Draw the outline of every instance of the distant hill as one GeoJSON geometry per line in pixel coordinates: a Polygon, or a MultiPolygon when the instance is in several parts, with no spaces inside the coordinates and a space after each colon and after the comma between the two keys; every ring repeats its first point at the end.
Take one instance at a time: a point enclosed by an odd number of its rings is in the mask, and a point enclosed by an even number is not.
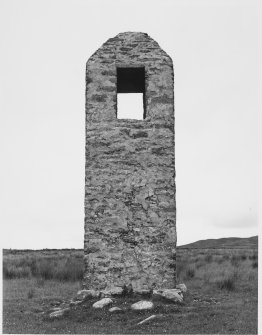
{"type": "MultiPolygon", "coordinates": [[[[255,236],[247,238],[241,238],[233,237],[227,238],[211,239],[201,240],[188,244],[183,245],[178,247],[178,249],[258,249],[258,236],[255,236]]],[[[40,249],[36,250],[26,249],[3,249],[3,256],[11,255],[33,253],[37,254],[39,253],[49,255],[55,254],[70,255],[72,254],[82,256],[85,250],[81,249],[40,249]]]]}
{"type": "Polygon", "coordinates": [[[257,249],[258,247],[258,236],[252,236],[254,237],[245,238],[241,238],[233,237],[227,238],[211,239],[201,240],[188,244],[180,246],[177,248],[184,249],[214,249],[212,248],[218,249],[222,249],[226,248],[233,249],[257,249]]]}

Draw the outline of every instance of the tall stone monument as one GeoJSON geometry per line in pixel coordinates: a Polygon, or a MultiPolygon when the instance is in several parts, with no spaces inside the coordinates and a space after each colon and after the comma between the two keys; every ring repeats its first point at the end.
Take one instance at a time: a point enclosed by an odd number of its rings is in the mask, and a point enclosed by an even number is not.
{"type": "Polygon", "coordinates": [[[157,42],[144,33],[138,32],[121,33],[105,42],[88,60],[86,70],[86,156],[85,199],[85,238],[84,242],[85,262],[84,287],[92,289],[110,289],[114,287],[132,286],[134,290],[172,288],[176,286],[176,217],[175,188],[174,121],[174,77],[172,60],[159,46],[157,42]],[[117,96],[122,93],[143,93],[144,120],[118,119],[117,96]]]}

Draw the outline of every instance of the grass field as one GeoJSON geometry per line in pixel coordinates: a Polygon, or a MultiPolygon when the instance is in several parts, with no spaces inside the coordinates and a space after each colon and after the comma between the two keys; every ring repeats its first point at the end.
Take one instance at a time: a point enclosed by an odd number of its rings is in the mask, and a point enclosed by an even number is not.
{"type": "Polygon", "coordinates": [[[183,303],[179,305],[169,303],[165,301],[154,301],[154,310],[139,312],[133,311],[128,307],[133,302],[138,301],[139,297],[119,298],[113,302],[115,306],[123,307],[126,311],[121,314],[110,314],[107,308],[100,311],[92,309],[92,304],[95,300],[88,301],[81,305],[73,308],[61,319],[51,320],[45,317],[45,312],[61,302],[70,300],[81,287],[81,280],[83,272],[83,264],[82,251],[66,250],[4,252],[3,261],[3,333],[83,333],[140,334],[149,333],[160,334],[164,333],[185,334],[257,334],[257,318],[258,258],[256,249],[178,249],[177,262],[177,274],[179,283],[185,283],[188,289],[183,303]],[[155,319],[141,325],[136,324],[152,314],[158,315],[155,319]]]}

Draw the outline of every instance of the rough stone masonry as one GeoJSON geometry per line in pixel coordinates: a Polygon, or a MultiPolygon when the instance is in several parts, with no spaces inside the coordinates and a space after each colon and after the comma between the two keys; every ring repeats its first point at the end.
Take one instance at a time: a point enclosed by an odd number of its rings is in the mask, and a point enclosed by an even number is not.
{"type": "Polygon", "coordinates": [[[85,264],[84,287],[97,290],[132,286],[133,290],[142,290],[168,288],[174,288],[176,284],[176,217],[175,184],[174,123],[174,76],[172,60],[159,46],[157,42],[144,33],[138,32],[121,33],[105,42],[88,60],[86,70],[86,164],[85,195],[85,264]],[[118,119],[117,110],[117,95],[123,93],[143,93],[144,120],[118,119]]]}

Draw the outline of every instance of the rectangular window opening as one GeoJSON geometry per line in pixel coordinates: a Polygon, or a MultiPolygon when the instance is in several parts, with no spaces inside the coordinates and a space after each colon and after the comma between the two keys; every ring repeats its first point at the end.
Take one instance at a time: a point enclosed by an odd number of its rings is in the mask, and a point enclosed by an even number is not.
{"type": "Polygon", "coordinates": [[[145,119],[146,115],[145,94],[145,67],[140,67],[138,68],[117,68],[117,119],[132,119],[141,120],[145,119]]]}

